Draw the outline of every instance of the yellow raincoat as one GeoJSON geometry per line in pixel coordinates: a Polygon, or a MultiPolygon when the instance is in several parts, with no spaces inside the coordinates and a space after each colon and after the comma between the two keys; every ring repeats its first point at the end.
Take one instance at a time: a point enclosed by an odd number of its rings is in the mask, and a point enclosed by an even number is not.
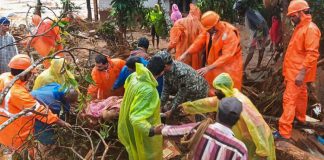
{"type": "Polygon", "coordinates": [[[51,64],[49,68],[44,71],[36,78],[33,88],[33,90],[35,90],[41,87],[51,83],[55,82],[62,85],[64,84],[66,78],[69,78],[74,79],[74,78],[73,74],[64,67],[65,60],[63,59],[65,58],[59,58],[51,60],[51,64]]]}
{"type": "Polygon", "coordinates": [[[145,68],[142,64],[136,63],[136,72],[130,75],[127,79],[124,86],[125,88],[125,92],[122,104],[120,110],[118,124],[118,137],[121,142],[125,147],[128,153],[130,160],[162,160],[162,135],[156,135],[152,137],[149,137],[149,131],[152,126],[156,126],[161,124],[160,115],[160,104],[159,95],[156,86],[159,85],[149,70],[145,68]]]}
{"type": "MultiPolygon", "coordinates": [[[[213,82],[213,86],[217,89],[221,90],[225,95],[225,97],[236,97],[242,102],[243,106],[243,110],[240,118],[238,122],[234,125],[232,129],[235,135],[235,137],[244,142],[248,150],[249,154],[249,159],[254,160],[260,159],[259,156],[263,157],[267,157],[267,160],[274,160],[276,159],[273,136],[271,130],[257,109],[251,101],[237,89],[233,87],[233,82],[228,73],[223,73],[217,76],[213,82]]],[[[182,104],[184,111],[189,114],[194,114],[203,113],[214,112],[218,110],[218,101],[219,101],[217,97],[207,97],[209,98],[202,99],[195,101],[182,104]]]]}

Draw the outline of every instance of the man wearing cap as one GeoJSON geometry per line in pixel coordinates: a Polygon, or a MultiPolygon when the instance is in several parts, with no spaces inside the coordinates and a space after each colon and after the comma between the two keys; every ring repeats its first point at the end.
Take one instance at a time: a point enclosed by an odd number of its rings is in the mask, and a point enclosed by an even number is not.
{"type": "Polygon", "coordinates": [[[220,20],[220,18],[218,14],[212,11],[208,11],[201,16],[201,23],[206,30],[200,34],[195,41],[183,55],[178,60],[183,61],[188,54],[192,54],[197,53],[205,47],[206,49],[206,55],[207,60],[204,67],[198,70],[198,73],[206,78],[210,86],[210,91],[209,95],[213,95],[213,91],[212,84],[214,78],[218,75],[223,72],[228,72],[233,78],[234,82],[236,88],[241,89],[242,83],[243,66],[242,61],[242,52],[240,44],[240,40],[239,31],[235,27],[228,23],[220,20]]]}
{"type": "Polygon", "coordinates": [[[222,160],[234,159],[239,160],[247,160],[248,156],[247,149],[244,143],[242,143],[239,139],[235,138],[236,134],[232,130],[233,126],[239,121],[243,108],[242,103],[238,99],[234,97],[229,98],[223,98],[219,103],[219,109],[216,118],[216,122],[211,124],[212,120],[208,119],[204,121],[199,124],[188,124],[177,126],[163,126],[161,131],[157,130],[158,133],[161,132],[163,136],[178,136],[182,134],[186,134],[191,133],[185,139],[190,136],[188,147],[189,145],[190,151],[185,159],[202,160],[213,160],[217,159],[222,160]]]}
{"type": "Polygon", "coordinates": [[[7,65],[12,57],[18,54],[18,50],[15,44],[15,40],[13,36],[8,32],[9,30],[10,23],[9,19],[5,17],[1,17],[0,20],[0,74],[1,74],[5,72],[9,72],[10,70],[7,65]]]}
{"type": "MultiPolygon", "coordinates": [[[[208,84],[204,78],[196,72],[193,68],[188,65],[184,63],[173,60],[170,54],[166,51],[161,51],[153,56],[158,56],[162,58],[165,66],[164,73],[164,81],[162,93],[161,98],[161,106],[164,107],[169,99],[170,94],[175,96],[171,104],[172,112],[176,110],[179,104],[187,101],[191,101],[207,97],[208,91],[208,84]]],[[[168,107],[163,109],[169,109],[168,107]]]]}
{"type": "MultiPolygon", "coordinates": [[[[7,126],[4,129],[0,130],[0,143],[5,146],[12,150],[22,151],[22,146],[26,141],[29,136],[33,133],[34,123],[36,119],[48,124],[53,124],[55,123],[59,125],[69,127],[69,124],[60,119],[49,110],[42,105],[41,105],[34,99],[25,86],[26,83],[32,74],[30,72],[25,75],[20,77],[14,84],[9,91],[5,96],[0,108],[0,125],[4,123],[11,117],[19,113],[24,110],[34,108],[32,109],[44,115],[37,114],[29,112],[25,115],[18,118],[12,122],[7,126]]],[[[22,54],[18,54],[11,59],[8,65],[11,73],[5,75],[9,76],[8,79],[11,79],[21,73],[31,65],[31,59],[26,55],[22,54]]],[[[0,82],[0,86],[5,86],[9,83],[6,84],[5,85],[1,78],[0,82]]],[[[0,90],[4,89],[2,87],[0,90]]]]}
{"type": "Polygon", "coordinates": [[[284,58],[283,67],[283,75],[285,79],[285,84],[286,88],[283,97],[283,112],[279,121],[279,132],[274,133],[276,138],[283,138],[287,139],[291,138],[292,127],[292,123],[295,117],[303,124],[306,120],[306,112],[308,99],[307,90],[307,83],[314,82],[316,78],[317,62],[319,55],[319,44],[321,33],[316,24],[312,23],[312,17],[309,11],[308,3],[304,0],[295,0],[290,2],[287,15],[291,20],[295,27],[284,58]]]}
{"type": "Polygon", "coordinates": [[[238,121],[238,123],[233,126],[233,130],[235,137],[242,141],[246,146],[248,150],[249,159],[256,160],[264,159],[271,160],[275,160],[276,158],[274,140],[271,129],[270,128],[261,115],[258,110],[250,100],[250,99],[243,94],[237,89],[232,86],[234,86],[233,81],[229,74],[223,73],[218,75],[213,82],[213,87],[215,88],[216,94],[215,92],[216,97],[210,97],[194,101],[181,104],[183,112],[187,114],[199,114],[213,112],[218,112],[220,108],[218,102],[223,99],[229,97],[234,97],[238,99],[243,105],[243,109],[241,117],[238,121]]]}

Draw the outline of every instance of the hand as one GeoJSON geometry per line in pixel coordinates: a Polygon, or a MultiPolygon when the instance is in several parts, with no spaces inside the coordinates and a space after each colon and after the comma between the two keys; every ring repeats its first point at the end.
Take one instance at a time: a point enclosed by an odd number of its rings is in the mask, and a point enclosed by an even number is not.
{"type": "Polygon", "coordinates": [[[158,135],[162,134],[162,129],[164,128],[164,124],[161,124],[155,127],[154,128],[154,135],[158,135]]]}
{"type": "Polygon", "coordinates": [[[187,55],[187,53],[183,53],[177,60],[183,62],[185,59],[187,55]]]}
{"type": "Polygon", "coordinates": [[[58,125],[62,127],[70,128],[71,126],[72,125],[66,122],[61,119],[60,119],[55,123],[58,125]]]}
{"type": "Polygon", "coordinates": [[[205,68],[202,68],[198,70],[197,69],[198,75],[199,73],[202,77],[203,76],[209,71],[208,67],[203,67],[205,68]]]}
{"type": "Polygon", "coordinates": [[[163,113],[162,113],[159,115],[163,118],[169,119],[170,118],[172,114],[172,110],[168,110],[170,111],[167,111],[163,113]]]}
{"type": "Polygon", "coordinates": [[[298,74],[296,77],[295,81],[295,85],[300,86],[302,85],[305,77],[305,69],[302,69],[298,74]]]}

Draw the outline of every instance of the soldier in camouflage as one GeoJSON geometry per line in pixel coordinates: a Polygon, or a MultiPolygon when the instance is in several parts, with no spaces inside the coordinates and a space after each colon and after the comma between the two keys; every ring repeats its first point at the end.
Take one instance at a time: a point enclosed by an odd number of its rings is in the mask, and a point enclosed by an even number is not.
{"type": "Polygon", "coordinates": [[[162,91],[161,100],[161,106],[163,107],[169,99],[169,95],[175,95],[174,99],[171,104],[172,110],[173,111],[181,104],[188,101],[192,101],[203,98],[207,97],[208,93],[208,84],[206,80],[196,72],[193,68],[186,64],[178,61],[173,61],[171,55],[166,51],[160,51],[154,56],[160,56],[163,60],[165,66],[164,73],[164,86],[162,91]]]}

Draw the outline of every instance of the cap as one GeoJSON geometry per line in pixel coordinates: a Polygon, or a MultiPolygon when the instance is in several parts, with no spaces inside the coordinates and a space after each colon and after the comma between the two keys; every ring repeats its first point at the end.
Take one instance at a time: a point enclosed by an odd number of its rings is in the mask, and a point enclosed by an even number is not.
{"type": "Polygon", "coordinates": [[[1,17],[0,20],[0,25],[10,25],[10,20],[6,17],[1,17]]]}
{"type": "MultiPolygon", "coordinates": [[[[16,69],[24,70],[31,66],[32,65],[31,60],[29,56],[24,54],[17,54],[19,55],[15,55],[10,61],[8,65],[9,68],[16,69]]],[[[31,71],[33,72],[36,70],[31,71]]]]}
{"type": "Polygon", "coordinates": [[[204,28],[208,30],[215,26],[219,21],[220,19],[220,17],[216,12],[212,11],[208,11],[204,13],[201,18],[201,23],[204,27],[204,28]]]}
{"type": "Polygon", "coordinates": [[[162,59],[164,64],[166,65],[167,64],[171,64],[173,61],[172,57],[170,53],[164,50],[162,51],[157,52],[157,54],[153,56],[160,56],[162,59]]]}
{"type": "Polygon", "coordinates": [[[299,11],[306,10],[310,8],[308,4],[305,0],[292,0],[289,5],[288,10],[287,16],[289,16],[294,13],[299,11]]]}
{"type": "Polygon", "coordinates": [[[240,115],[242,111],[242,104],[237,98],[233,97],[229,97],[227,98],[223,98],[219,103],[218,118],[221,123],[224,123],[234,125],[240,116],[240,115]]]}

